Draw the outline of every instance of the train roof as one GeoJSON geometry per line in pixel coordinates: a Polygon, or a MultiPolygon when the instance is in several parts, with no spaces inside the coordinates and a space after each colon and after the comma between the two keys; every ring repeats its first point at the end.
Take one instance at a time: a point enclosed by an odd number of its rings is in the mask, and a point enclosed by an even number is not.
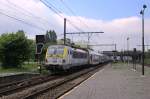
{"type": "Polygon", "coordinates": [[[102,55],[102,54],[92,50],[88,50],[89,52],[89,54],[101,55],[102,55]]]}
{"type": "Polygon", "coordinates": [[[64,47],[71,48],[73,50],[80,52],[89,52],[87,50],[80,48],[69,46],[60,44],[58,45],[51,45],[47,48],[56,47],[64,47]]]}
{"type": "Polygon", "coordinates": [[[54,47],[52,46],[56,47],[59,46],[64,47],[62,46],[67,47],[68,47],[76,49],[85,50],[83,51],[88,51],[88,49],[84,48],[74,47],[76,46],[71,46],[60,44],[56,45],[51,45],[48,47],[54,47]]]}
{"type": "Polygon", "coordinates": [[[50,45],[47,47],[64,47],[64,45],[50,45]]]}
{"type": "Polygon", "coordinates": [[[80,48],[78,47],[65,45],[61,44],[56,44],[58,45],[51,45],[47,48],[52,47],[58,47],[56,46],[62,47],[66,47],[71,48],[77,51],[84,52],[89,52],[89,54],[93,54],[103,56],[107,56],[101,53],[99,53],[93,50],[84,48],[80,48]]]}

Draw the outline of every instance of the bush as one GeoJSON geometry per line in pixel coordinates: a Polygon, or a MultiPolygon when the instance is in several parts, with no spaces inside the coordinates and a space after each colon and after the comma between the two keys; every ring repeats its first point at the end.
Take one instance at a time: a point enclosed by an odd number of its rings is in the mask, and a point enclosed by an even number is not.
{"type": "Polygon", "coordinates": [[[0,38],[0,60],[2,64],[2,66],[6,68],[9,67],[18,67],[22,65],[24,61],[28,60],[29,58],[29,57],[31,50],[31,46],[26,36],[25,35],[24,31],[20,30],[22,31],[19,31],[15,33],[6,33],[1,35],[0,38]]]}

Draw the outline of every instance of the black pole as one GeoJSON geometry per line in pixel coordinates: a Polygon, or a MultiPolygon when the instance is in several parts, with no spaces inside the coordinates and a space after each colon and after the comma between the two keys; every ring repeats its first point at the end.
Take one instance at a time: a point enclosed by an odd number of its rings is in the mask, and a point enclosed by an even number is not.
{"type": "Polygon", "coordinates": [[[142,18],[142,75],[144,75],[144,53],[145,49],[144,44],[144,11],[143,9],[142,18]]]}
{"type": "Polygon", "coordinates": [[[127,37],[127,64],[129,67],[129,37],[127,37]]]}
{"type": "Polygon", "coordinates": [[[89,32],[88,34],[88,41],[87,48],[89,48],[89,41],[90,37],[89,36],[89,32]]]}
{"type": "Polygon", "coordinates": [[[117,50],[116,45],[115,43],[115,52],[117,50]]]}
{"type": "Polygon", "coordinates": [[[66,18],[64,18],[64,46],[66,43],[66,18]]]}
{"type": "Polygon", "coordinates": [[[146,7],[147,9],[147,6],[145,5],[143,5],[143,10],[141,10],[140,14],[142,14],[142,75],[144,75],[144,57],[145,59],[144,54],[145,47],[144,44],[144,11],[146,7]]]}
{"type": "Polygon", "coordinates": [[[37,54],[37,64],[39,68],[39,72],[41,75],[42,68],[41,70],[40,58],[40,54],[37,54]]]}
{"type": "Polygon", "coordinates": [[[117,52],[116,44],[114,44],[115,46],[115,53],[114,51],[115,63],[117,60],[117,54],[116,56],[117,52]]]}

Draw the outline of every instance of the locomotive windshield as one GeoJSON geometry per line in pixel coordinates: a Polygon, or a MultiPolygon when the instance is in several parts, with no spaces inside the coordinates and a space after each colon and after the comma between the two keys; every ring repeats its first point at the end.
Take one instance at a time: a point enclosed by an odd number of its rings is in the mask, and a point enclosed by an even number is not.
{"type": "Polygon", "coordinates": [[[57,49],[56,54],[63,54],[64,50],[65,49],[57,49]]]}
{"type": "Polygon", "coordinates": [[[57,48],[49,48],[48,50],[48,54],[54,54],[56,49],[57,48]]]}
{"type": "Polygon", "coordinates": [[[64,52],[64,47],[50,47],[48,50],[48,54],[54,54],[52,55],[57,54],[63,54],[64,52]]]}

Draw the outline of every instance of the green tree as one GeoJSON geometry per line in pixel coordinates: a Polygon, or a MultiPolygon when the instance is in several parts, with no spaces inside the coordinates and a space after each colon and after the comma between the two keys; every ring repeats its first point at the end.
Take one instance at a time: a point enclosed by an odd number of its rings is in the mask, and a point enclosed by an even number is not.
{"type": "Polygon", "coordinates": [[[46,32],[46,43],[52,42],[56,43],[57,41],[57,36],[55,31],[54,30],[50,30],[46,32]]]}
{"type": "Polygon", "coordinates": [[[44,60],[45,58],[46,53],[48,46],[57,44],[57,36],[55,31],[54,30],[50,30],[48,31],[47,31],[45,35],[46,41],[45,45],[44,43],[44,49],[43,47],[42,54],[40,56],[40,60],[44,60]]]}
{"type": "Polygon", "coordinates": [[[2,66],[5,67],[18,67],[22,65],[24,61],[28,60],[29,58],[29,57],[31,50],[30,42],[25,35],[24,31],[22,30],[17,31],[19,32],[13,33],[5,33],[0,36],[0,61],[2,62],[2,66]]]}
{"type": "Polygon", "coordinates": [[[30,45],[29,48],[30,49],[29,54],[31,55],[28,55],[28,61],[34,61],[35,59],[35,55],[36,45],[35,40],[29,39],[28,40],[28,44],[30,45]]]}

